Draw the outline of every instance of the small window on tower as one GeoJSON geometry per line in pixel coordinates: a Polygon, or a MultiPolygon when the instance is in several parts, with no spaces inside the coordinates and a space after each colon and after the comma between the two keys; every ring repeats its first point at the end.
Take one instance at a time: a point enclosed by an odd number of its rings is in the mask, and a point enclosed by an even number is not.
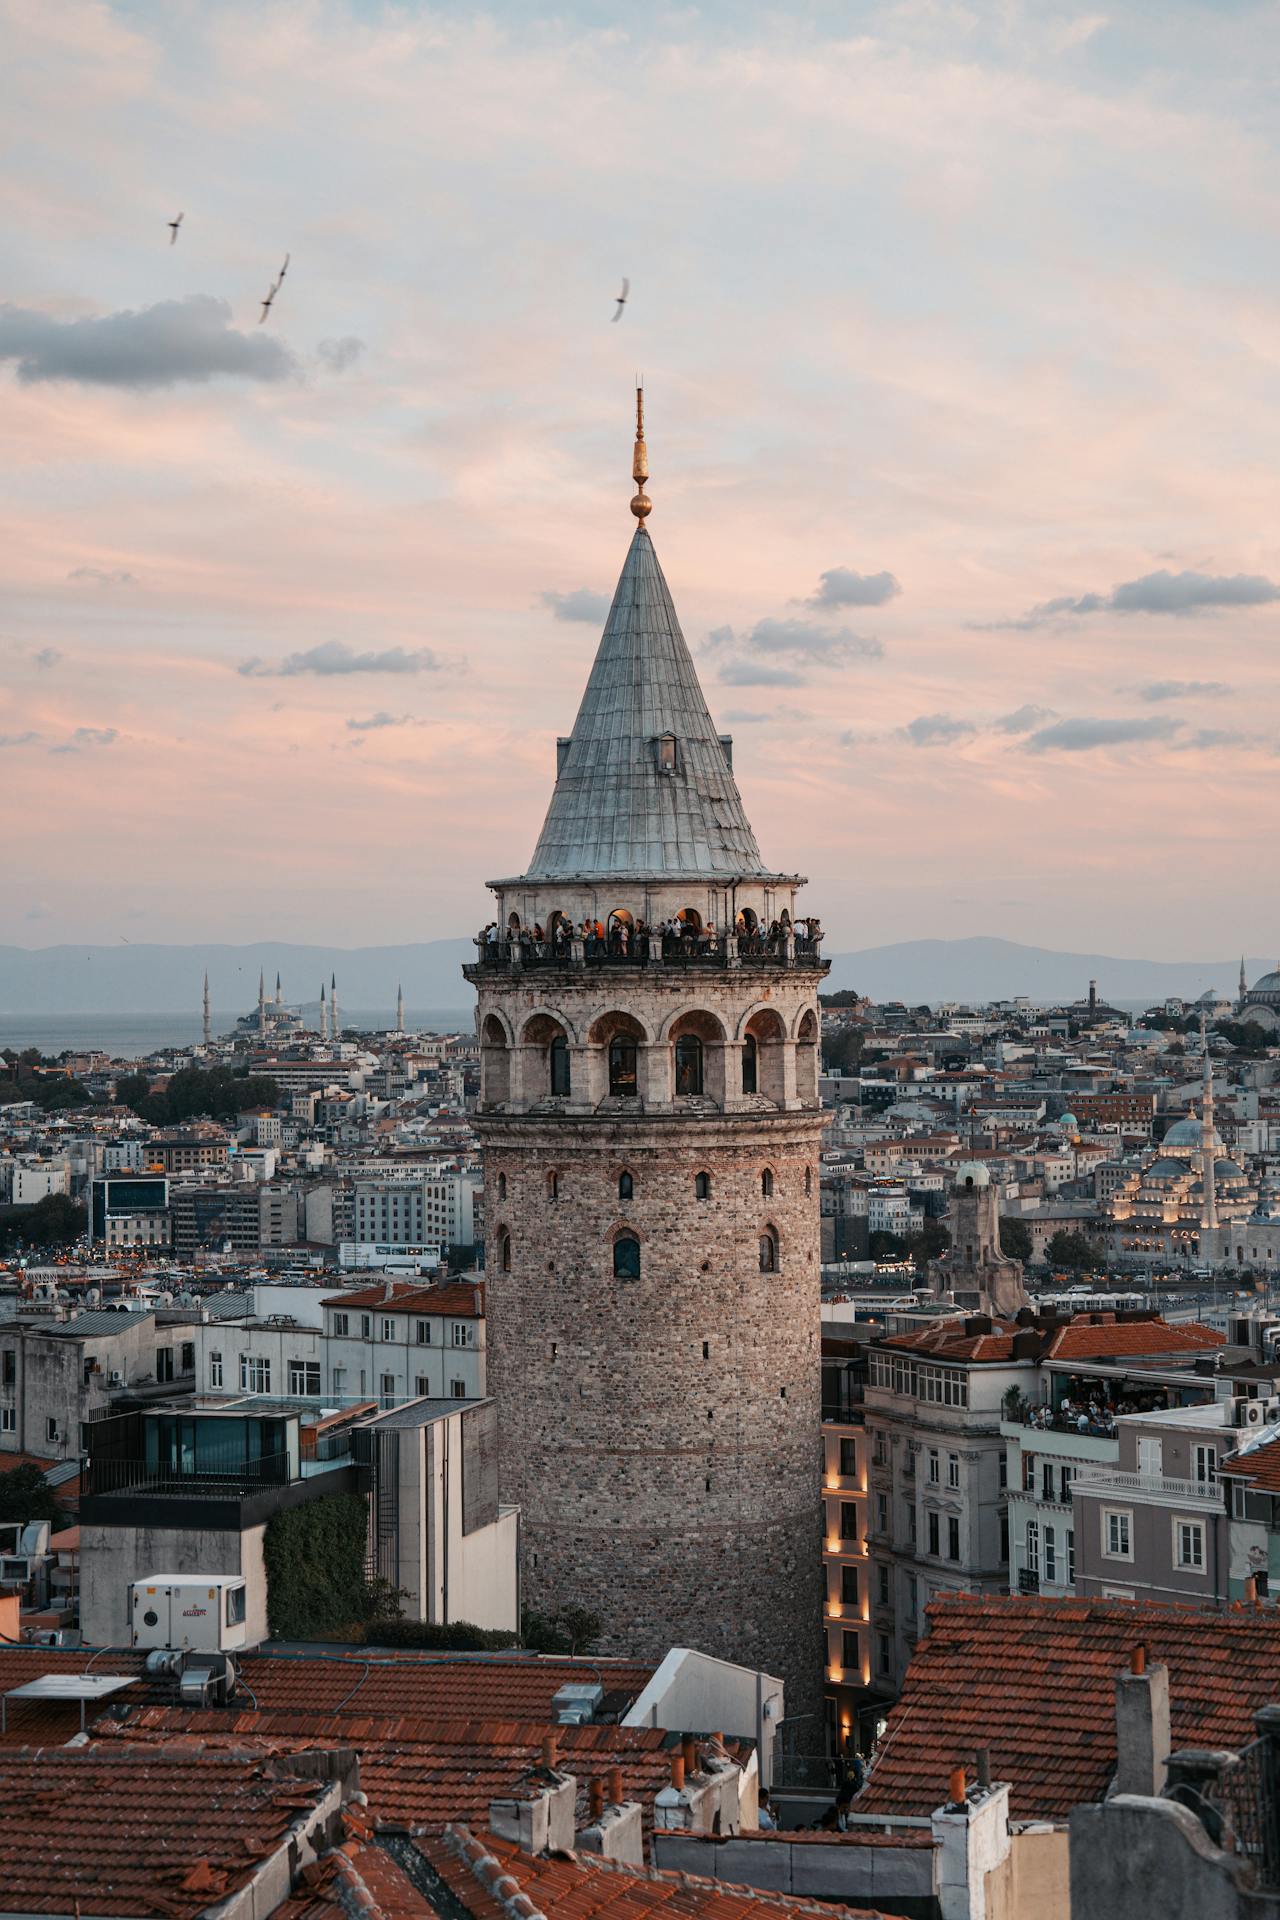
{"type": "Polygon", "coordinates": [[[710,1175],[703,1170],[695,1174],[694,1185],[695,1199],[700,1200],[709,1200],[711,1192],[711,1184],[710,1175]]]}
{"type": "Polygon", "coordinates": [[[656,740],[656,762],[658,770],[665,773],[676,773],[678,764],[677,738],[672,734],[664,734],[656,740]]]}
{"type": "Polygon", "coordinates": [[[625,1171],[620,1174],[618,1184],[618,1196],[620,1200],[630,1200],[634,1193],[634,1184],[633,1177],[630,1172],[625,1171]]]}
{"type": "Polygon", "coordinates": [[[613,1272],[615,1277],[622,1279],[640,1279],[640,1244],[633,1236],[625,1235],[615,1240],[613,1247],[613,1272]]]}

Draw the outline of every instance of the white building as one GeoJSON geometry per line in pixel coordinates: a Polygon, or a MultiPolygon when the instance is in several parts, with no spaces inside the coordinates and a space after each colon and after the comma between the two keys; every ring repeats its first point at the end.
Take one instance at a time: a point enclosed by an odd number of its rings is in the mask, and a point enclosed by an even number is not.
{"type": "Polygon", "coordinates": [[[470,1246],[476,1242],[476,1199],[482,1188],[480,1173],[472,1169],[458,1170],[439,1168],[425,1172],[418,1166],[412,1172],[373,1180],[357,1177],[354,1193],[354,1237],[357,1242],[396,1245],[433,1243],[446,1246],[470,1246]]]}
{"type": "Polygon", "coordinates": [[[70,1169],[65,1159],[26,1162],[16,1161],[13,1168],[12,1204],[16,1206],[32,1205],[53,1194],[66,1195],[70,1189],[70,1169]]]}

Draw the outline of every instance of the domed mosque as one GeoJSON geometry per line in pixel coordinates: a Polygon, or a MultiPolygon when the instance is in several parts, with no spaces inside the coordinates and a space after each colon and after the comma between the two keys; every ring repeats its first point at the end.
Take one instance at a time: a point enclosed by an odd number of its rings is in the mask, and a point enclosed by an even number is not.
{"type": "Polygon", "coordinates": [[[1206,1050],[1201,1117],[1191,1113],[1172,1125],[1156,1148],[1130,1175],[1111,1199],[1108,1210],[1118,1235],[1119,1251],[1158,1251],[1171,1258],[1197,1259],[1221,1257],[1217,1244],[1218,1230],[1252,1215],[1258,1193],[1237,1161],[1229,1156],[1215,1126],[1211,1060],[1206,1050]]]}
{"type": "Polygon", "coordinates": [[[1273,1033],[1280,1030],[1280,961],[1275,969],[1266,973],[1250,988],[1246,986],[1244,963],[1242,958],[1240,976],[1240,994],[1237,1006],[1237,1018],[1242,1022],[1252,1021],[1273,1033]]]}

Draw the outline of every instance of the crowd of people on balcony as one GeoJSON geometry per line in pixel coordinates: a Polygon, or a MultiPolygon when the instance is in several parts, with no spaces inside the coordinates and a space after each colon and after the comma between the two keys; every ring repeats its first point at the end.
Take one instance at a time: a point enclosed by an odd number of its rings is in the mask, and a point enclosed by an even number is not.
{"type": "MultiPolygon", "coordinates": [[[[478,943],[489,964],[505,964],[514,945],[524,964],[571,959],[574,941],[581,941],[586,961],[645,964],[656,945],[664,961],[718,960],[728,954],[727,937],[690,910],[652,925],[621,910],[610,915],[607,922],[585,918],[579,926],[557,912],[547,924],[520,925],[514,916],[505,930],[495,919],[481,930],[478,943]]],[[[739,956],[785,959],[789,938],[798,957],[817,954],[823,931],[815,915],[793,921],[785,914],[765,926],[749,908],[737,912],[731,931],[739,956]]]]}

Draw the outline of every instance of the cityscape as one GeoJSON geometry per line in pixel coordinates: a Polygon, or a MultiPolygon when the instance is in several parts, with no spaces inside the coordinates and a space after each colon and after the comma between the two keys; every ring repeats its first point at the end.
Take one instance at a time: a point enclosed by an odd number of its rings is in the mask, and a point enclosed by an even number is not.
{"type": "MultiPolygon", "coordinates": [[[[1280,1915],[1280,958],[1270,874],[1270,548],[1185,532],[1164,475],[1109,500],[1112,594],[1031,586],[1080,502],[1004,474],[981,556],[957,565],[954,683],[932,684],[927,627],[881,642],[910,568],[819,566],[816,594],[711,628],[704,554],[766,593],[770,516],[718,526],[727,469],[756,467],[785,547],[816,512],[808,455],[851,511],[820,429],[797,367],[787,405],[807,415],[804,473],[730,388],[740,347],[644,317],[667,243],[626,222],[636,269],[601,282],[594,330],[504,435],[466,434],[413,506],[429,527],[428,627],[472,649],[460,664],[403,622],[401,485],[381,462],[423,460],[385,281],[385,350],[347,333],[306,280],[313,249],[355,247],[349,200],[265,250],[292,189],[250,180],[265,268],[244,308],[89,307],[37,269],[16,198],[20,300],[0,305],[0,391],[39,477],[15,563],[1,740],[8,910],[0,982],[0,1915],[129,1920],[814,1920],[1257,1920],[1280,1915]],[[502,539],[546,569],[557,549],[611,553],[608,586],[537,587],[503,603],[491,657],[458,609],[502,539]],[[290,385],[302,415],[195,427],[174,390],[222,381],[290,385]],[[126,567],[95,467],[142,451],[148,506],[126,567]],[[23,571],[59,552],[44,515],[85,521],[79,617],[23,571]],[[315,524],[313,558],[260,552],[280,487],[315,524]],[[333,503],[350,487],[370,560],[346,585],[333,503]],[[875,665],[909,703],[890,727],[847,691],[875,665]],[[281,332],[309,298],[329,332],[307,362],[281,332]],[[1005,567],[1032,611],[969,617],[1005,567]],[[1029,650],[1053,656],[1054,706],[1030,697],[1029,650]],[[1195,729],[1191,710],[1237,699],[1254,717],[1195,729]],[[662,382],[614,364],[637,334],[662,382]],[[357,393],[379,351],[404,385],[357,393]],[[241,472],[243,549],[224,517],[241,472]],[[1244,840],[1236,773],[1259,801],[1244,840]],[[238,612],[263,596],[255,653],[238,612]],[[857,771],[835,807],[833,753],[857,771]]],[[[146,147],[162,71],[198,73],[184,193],[152,221],[163,264],[230,243],[204,144],[211,127],[262,137],[241,31],[260,32],[264,74],[314,76],[316,114],[349,84],[353,127],[438,140],[406,92],[432,79],[457,172],[439,214],[520,173],[516,77],[536,72],[559,111],[531,168],[556,206],[539,270],[598,252],[567,75],[589,119],[620,51],[681,90],[682,54],[714,61],[731,117],[769,69],[778,92],[759,146],[725,155],[802,221],[805,174],[770,136],[831,108],[818,55],[898,91],[911,64],[955,146],[930,182],[964,224],[1001,114],[987,93],[1040,75],[1019,111],[1057,140],[1049,75],[1103,144],[1131,151],[1089,89],[1186,162],[1207,136],[1174,109],[1195,71],[1246,172],[1240,39],[1176,8],[1159,103],[1138,19],[868,8],[861,22],[613,21],[271,4],[184,24],[73,0],[63,29],[23,16],[24,127],[59,52],[101,88],[83,150],[135,177],[104,133],[124,100],[146,147]]],[[[527,346],[501,346],[461,290],[428,381],[443,423],[449,379],[493,394],[533,380],[547,310],[532,293],[527,346]]],[[[929,403],[950,447],[964,440],[903,288],[916,358],[878,376],[929,403]]],[[[1096,184],[1073,143],[1072,187],[1037,182],[1066,229],[1096,184]]],[[[691,196],[720,164],[684,105],[691,196]]],[[[895,114],[841,103],[886,156],[902,136],[895,114]]],[[[886,438],[894,510],[931,489],[886,438]]],[[[67,174],[47,159],[34,201],[76,221],[67,174]]],[[[712,225],[726,270],[768,254],[712,225]]],[[[886,509],[858,543],[895,553],[886,509]]],[[[313,154],[309,108],[284,109],[313,154]]]]}

